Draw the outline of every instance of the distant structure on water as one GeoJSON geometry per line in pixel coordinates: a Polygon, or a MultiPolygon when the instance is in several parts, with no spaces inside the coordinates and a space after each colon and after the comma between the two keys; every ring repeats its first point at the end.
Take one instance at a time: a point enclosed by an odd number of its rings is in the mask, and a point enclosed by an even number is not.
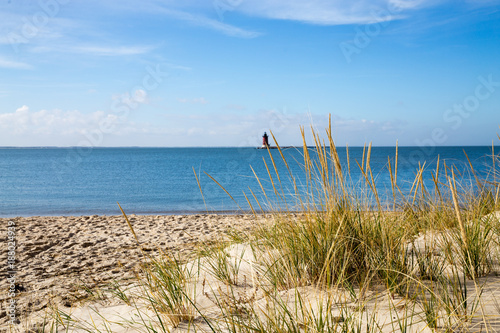
{"type": "Polygon", "coordinates": [[[262,138],[262,144],[261,148],[265,148],[269,147],[269,143],[268,138],[269,138],[266,132],[265,132],[262,138]]]}
{"type": "MultiPolygon", "coordinates": [[[[262,146],[256,148],[259,149],[278,149],[278,147],[276,146],[271,146],[269,143],[269,137],[266,132],[265,132],[263,136],[262,137],[262,146]]],[[[293,146],[282,146],[279,148],[283,149],[294,148],[293,146]]]]}
{"type": "Polygon", "coordinates": [[[264,134],[262,137],[262,144],[259,148],[258,146],[257,149],[276,149],[279,147],[273,146],[272,147],[269,143],[269,137],[265,131],[264,134]]]}

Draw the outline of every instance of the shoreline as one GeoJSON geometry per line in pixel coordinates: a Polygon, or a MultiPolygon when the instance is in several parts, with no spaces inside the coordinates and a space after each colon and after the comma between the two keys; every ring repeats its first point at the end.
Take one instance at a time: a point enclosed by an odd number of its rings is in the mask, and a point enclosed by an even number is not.
{"type": "MultiPolygon", "coordinates": [[[[21,322],[31,314],[43,313],[52,302],[64,308],[72,307],[85,301],[88,297],[82,289],[89,290],[118,280],[123,281],[134,277],[134,271],[142,260],[142,254],[123,215],[84,215],[82,216],[40,216],[5,218],[0,218],[0,233],[3,244],[7,244],[7,230],[9,220],[15,224],[15,269],[17,317],[21,322]]],[[[144,215],[130,214],[128,217],[139,240],[141,249],[155,256],[162,250],[182,260],[189,258],[201,244],[228,238],[228,233],[232,230],[246,232],[266,218],[260,216],[257,221],[253,215],[245,214],[204,214],[155,215],[144,215]]],[[[8,295],[9,285],[4,277],[0,283],[2,311],[0,319],[0,331],[6,326],[5,305],[9,300],[8,295]]],[[[0,268],[0,275],[6,277],[9,272],[5,263],[0,268]]],[[[7,263],[7,251],[2,251],[0,261],[7,263]]]]}
{"type": "MultiPolygon", "coordinates": [[[[247,215],[253,215],[252,211],[231,210],[195,211],[185,211],[179,210],[181,211],[137,212],[131,213],[130,216],[176,216],[183,215],[181,216],[204,215],[226,215],[230,216],[247,215]]],[[[110,217],[123,216],[119,211],[111,213],[99,213],[95,214],[83,213],[81,214],[68,212],[67,214],[50,213],[44,214],[11,215],[0,215],[0,219],[33,218],[60,218],[97,216],[100,217],[110,217]]],[[[271,214],[271,211],[255,211],[259,215],[264,215],[271,214]]],[[[128,212],[126,216],[129,216],[128,212]]]]}

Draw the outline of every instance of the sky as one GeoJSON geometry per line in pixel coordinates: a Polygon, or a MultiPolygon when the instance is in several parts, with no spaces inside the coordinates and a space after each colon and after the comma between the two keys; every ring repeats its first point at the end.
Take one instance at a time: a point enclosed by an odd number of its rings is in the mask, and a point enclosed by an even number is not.
{"type": "Polygon", "coordinates": [[[370,142],[377,146],[422,146],[499,144],[500,122],[500,0],[205,0],[141,0],[0,0],[0,146],[152,146],[159,147],[208,146],[259,146],[264,131],[271,131],[281,145],[301,145],[300,125],[309,133],[312,126],[323,137],[331,114],[333,136],[337,145],[361,146],[370,142]]]}

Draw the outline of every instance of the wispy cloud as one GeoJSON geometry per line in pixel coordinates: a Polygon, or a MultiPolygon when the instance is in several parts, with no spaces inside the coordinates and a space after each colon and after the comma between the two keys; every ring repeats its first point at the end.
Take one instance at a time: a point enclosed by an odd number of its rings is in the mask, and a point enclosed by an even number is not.
{"type": "Polygon", "coordinates": [[[13,61],[6,59],[0,57],[0,68],[18,69],[27,70],[34,68],[30,65],[26,63],[15,61],[13,61]]]}
{"type": "Polygon", "coordinates": [[[192,70],[192,67],[191,67],[180,65],[168,63],[163,64],[168,67],[175,70],[190,71],[192,70]]]}
{"type": "MultiPolygon", "coordinates": [[[[354,24],[361,24],[372,23],[379,18],[380,11],[392,12],[390,19],[394,20],[403,17],[411,11],[439,5],[446,3],[456,6],[456,1],[450,0],[309,0],[244,0],[242,1],[223,1],[220,6],[226,13],[237,12],[262,18],[298,21],[310,24],[325,25],[354,24]]],[[[230,35],[248,38],[257,37],[260,33],[240,28],[223,22],[220,18],[214,20],[210,17],[217,17],[216,1],[207,1],[189,0],[180,1],[166,0],[143,0],[139,9],[133,0],[125,0],[118,2],[110,0],[101,0],[95,5],[102,5],[119,10],[134,11],[138,10],[157,13],[188,22],[194,25],[203,26],[230,35]]],[[[498,5],[500,0],[466,0],[462,3],[475,7],[485,7],[498,5]]]]}
{"type": "Polygon", "coordinates": [[[142,12],[155,15],[161,15],[176,20],[187,22],[189,25],[201,27],[216,31],[229,36],[241,38],[254,38],[263,34],[260,32],[246,29],[223,22],[217,17],[214,7],[214,1],[197,1],[193,0],[177,1],[161,0],[163,1],[153,0],[143,0],[138,7],[136,1],[125,0],[121,1],[102,0],[98,1],[90,0],[85,3],[91,2],[93,6],[105,7],[105,11],[116,13],[125,12],[142,12]]]}
{"type": "MultiPolygon", "coordinates": [[[[240,6],[235,7],[234,10],[251,16],[282,20],[298,21],[309,24],[322,25],[363,24],[368,24],[376,22],[380,20],[380,13],[385,12],[384,17],[390,20],[400,19],[410,15],[411,11],[434,6],[447,2],[451,2],[451,0],[355,0],[339,0],[335,1],[317,0],[248,0],[242,2],[240,6]]],[[[498,0],[485,1],[481,1],[485,5],[490,5],[492,1],[498,3],[498,0]]]]}
{"type": "Polygon", "coordinates": [[[69,51],[80,53],[84,53],[89,54],[100,56],[112,56],[135,55],[150,53],[149,52],[155,48],[152,46],[122,46],[114,47],[92,46],[80,46],[74,47],[69,49],[69,51]]]}
{"type": "Polygon", "coordinates": [[[61,17],[63,15],[50,16],[39,7],[35,7],[32,11],[27,11],[24,13],[19,9],[24,7],[15,5],[4,8],[0,8],[0,44],[7,44],[11,45],[22,44],[45,44],[55,40],[58,40],[74,32],[88,32],[92,27],[85,24],[85,22],[77,19],[61,17]]]}
{"type": "Polygon", "coordinates": [[[57,52],[62,53],[74,53],[95,56],[104,56],[108,57],[113,56],[138,55],[146,54],[154,50],[155,46],[149,45],[121,46],[111,46],[89,45],[74,46],[58,45],[54,45],[50,46],[40,46],[32,47],[31,51],[35,53],[57,52]]]}
{"type": "Polygon", "coordinates": [[[240,28],[223,21],[217,11],[217,3],[225,13],[237,12],[261,18],[298,21],[311,24],[330,25],[356,23],[366,23],[374,20],[374,12],[383,9],[398,7],[407,10],[422,7],[442,0],[337,0],[333,1],[325,0],[254,0],[232,1],[198,1],[194,0],[172,1],[145,0],[141,3],[141,7],[137,8],[135,2],[127,0],[116,2],[109,0],[101,0],[100,4],[121,11],[143,11],[152,12],[188,22],[193,25],[201,26],[215,30],[228,35],[247,38],[258,37],[261,33],[240,28]]]}
{"type": "Polygon", "coordinates": [[[229,36],[244,38],[254,38],[262,35],[262,33],[255,31],[248,30],[232,25],[222,22],[219,20],[210,18],[206,16],[199,14],[195,14],[184,11],[166,8],[164,7],[159,7],[159,11],[160,13],[175,19],[185,21],[193,25],[208,28],[222,33],[229,36]]]}

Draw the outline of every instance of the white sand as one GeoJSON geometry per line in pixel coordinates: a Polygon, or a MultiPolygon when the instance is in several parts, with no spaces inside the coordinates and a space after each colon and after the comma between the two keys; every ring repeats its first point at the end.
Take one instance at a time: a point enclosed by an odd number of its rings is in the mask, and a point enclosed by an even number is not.
{"type": "MultiPolygon", "coordinates": [[[[7,273],[7,221],[14,221],[16,229],[16,260],[17,272],[14,277],[21,293],[16,297],[17,305],[17,319],[24,321],[29,312],[42,312],[48,307],[49,299],[65,308],[74,307],[90,296],[82,291],[81,285],[92,288],[114,280],[122,280],[133,277],[133,269],[139,262],[142,255],[132,234],[123,216],[95,216],[0,218],[0,232],[2,243],[0,258],[0,276],[0,302],[2,306],[0,314],[0,332],[6,328],[7,318],[5,309],[9,301],[8,294],[9,285],[5,277],[7,273]]],[[[253,216],[241,215],[217,215],[201,214],[199,215],[153,216],[130,215],[129,217],[143,249],[154,255],[158,249],[169,251],[184,258],[193,252],[197,244],[210,240],[221,239],[229,229],[248,230],[255,222],[253,216]]]]}
{"type": "MultiPolygon", "coordinates": [[[[19,234],[20,271],[18,275],[27,290],[21,294],[21,300],[32,300],[32,311],[41,310],[51,295],[56,295],[58,306],[75,320],[68,332],[108,331],[115,332],[138,332],[145,331],[144,325],[159,325],[158,318],[142,297],[136,281],[123,279],[130,276],[134,266],[140,259],[140,254],[126,224],[121,217],[92,217],[14,219],[23,229],[19,234]],[[77,298],[83,293],[71,285],[81,279],[90,286],[120,278],[133,305],[125,304],[115,297],[97,297],[90,302],[79,302],[77,298]],[[119,261],[126,264],[121,268],[116,267],[119,261]],[[38,308],[33,308],[37,299],[38,308]]],[[[276,310],[276,299],[293,313],[298,309],[304,309],[309,313],[320,314],[325,307],[338,318],[347,310],[354,320],[359,320],[361,331],[366,331],[366,323],[371,321],[382,332],[399,332],[405,317],[410,315],[411,325],[410,332],[433,332],[426,324],[421,303],[415,303],[390,293],[382,286],[368,291],[361,301],[345,290],[325,290],[307,286],[280,291],[271,298],[264,293],[265,280],[256,278],[258,274],[262,274],[261,257],[267,254],[244,244],[238,244],[226,249],[230,261],[240,262],[236,284],[230,287],[214,277],[205,258],[190,261],[186,266],[192,268],[194,278],[188,283],[188,293],[198,308],[193,322],[184,321],[177,327],[168,328],[173,332],[200,331],[212,331],[200,314],[212,320],[211,325],[224,325],[224,316],[217,303],[236,298],[226,296],[231,292],[240,302],[234,309],[249,304],[263,321],[276,310]],[[304,306],[298,306],[298,296],[304,306]]],[[[186,257],[198,242],[221,237],[231,227],[246,231],[258,222],[249,216],[196,215],[192,216],[132,216],[132,222],[143,248],[152,249],[156,246],[174,251],[186,257]]],[[[469,308],[473,302],[479,301],[467,323],[470,331],[500,332],[500,279],[497,270],[475,281],[467,281],[469,308]]],[[[416,251],[421,251],[428,243],[437,252],[443,251],[440,247],[442,235],[432,233],[418,238],[414,243],[416,251]]],[[[444,326],[447,315],[440,312],[439,325],[444,326]]],[[[300,323],[303,313],[298,312],[296,317],[300,323]]],[[[499,223],[500,214],[491,215],[499,223]]],[[[360,295],[359,290],[354,290],[354,295],[360,295]]],[[[59,332],[66,331],[64,327],[60,327],[59,332]]],[[[225,331],[223,326],[217,328],[225,331]]]]}

